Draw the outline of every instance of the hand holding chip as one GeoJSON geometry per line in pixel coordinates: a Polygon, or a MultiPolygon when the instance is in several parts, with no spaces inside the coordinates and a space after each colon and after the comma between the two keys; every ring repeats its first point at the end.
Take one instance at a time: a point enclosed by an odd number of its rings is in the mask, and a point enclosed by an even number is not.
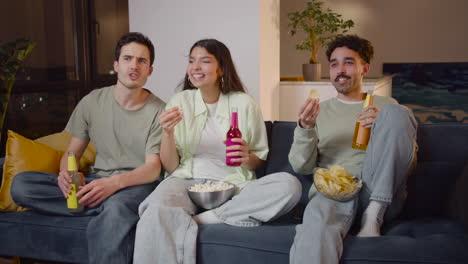
{"type": "Polygon", "coordinates": [[[159,119],[160,124],[163,130],[163,133],[172,134],[174,133],[174,127],[181,121],[183,117],[183,113],[181,108],[177,107],[173,107],[160,114],[159,119]]]}
{"type": "Polygon", "coordinates": [[[309,129],[313,128],[315,125],[317,117],[320,111],[319,99],[320,95],[318,91],[312,89],[309,94],[309,96],[305,102],[301,107],[299,111],[299,124],[302,128],[309,129]]]}

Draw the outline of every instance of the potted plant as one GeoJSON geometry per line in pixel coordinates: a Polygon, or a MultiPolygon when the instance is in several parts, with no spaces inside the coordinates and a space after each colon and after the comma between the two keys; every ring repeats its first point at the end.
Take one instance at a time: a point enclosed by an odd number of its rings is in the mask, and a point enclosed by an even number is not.
{"type": "Polygon", "coordinates": [[[0,140],[1,138],[1,133],[3,129],[3,126],[13,85],[14,85],[16,78],[16,74],[22,64],[26,58],[31,52],[35,46],[35,43],[28,39],[23,38],[19,38],[14,41],[2,43],[0,43],[0,140]]]}
{"type": "Polygon", "coordinates": [[[296,45],[296,50],[306,50],[311,52],[308,64],[303,64],[303,75],[305,81],[313,81],[320,80],[321,76],[321,66],[317,60],[317,55],[320,47],[327,45],[330,40],[337,36],[345,33],[354,26],[354,22],[351,20],[343,20],[342,15],[338,14],[327,8],[326,11],[322,10],[323,2],[316,0],[308,1],[305,10],[288,13],[290,31],[288,32],[293,36],[299,31],[303,31],[306,35],[305,39],[296,45]]]}

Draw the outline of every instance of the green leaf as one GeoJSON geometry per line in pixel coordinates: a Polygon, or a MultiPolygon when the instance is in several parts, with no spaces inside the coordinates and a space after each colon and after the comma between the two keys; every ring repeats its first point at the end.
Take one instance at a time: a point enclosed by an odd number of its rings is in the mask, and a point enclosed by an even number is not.
{"type": "Polygon", "coordinates": [[[333,38],[343,33],[345,33],[354,26],[354,22],[351,20],[344,20],[341,14],[335,13],[329,8],[323,9],[323,2],[319,0],[311,0],[306,3],[305,9],[288,13],[289,25],[290,31],[289,32],[291,36],[295,36],[300,30],[306,34],[305,39],[296,44],[296,49],[301,50],[307,50],[312,53],[311,57],[316,58],[317,54],[318,48],[325,45],[333,38]]]}
{"type": "Polygon", "coordinates": [[[17,72],[20,68],[22,64],[35,47],[35,43],[27,38],[19,38],[13,41],[4,43],[0,43],[0,131],[2,131],[5,115],[13,86],[16,80],[15,76],[17,72]]]}

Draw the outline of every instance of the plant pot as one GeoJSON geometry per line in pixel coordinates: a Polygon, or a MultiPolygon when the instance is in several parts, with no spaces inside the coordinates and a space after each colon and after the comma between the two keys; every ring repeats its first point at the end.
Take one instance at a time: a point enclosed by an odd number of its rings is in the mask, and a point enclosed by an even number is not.
{"type": "Polygon", "coordinates": [[[320,81],[321,79],[321,64],[317,63],[318,64],[304,64],[302,65],[302,69],[303,73],[304,81],[320,81]]]}

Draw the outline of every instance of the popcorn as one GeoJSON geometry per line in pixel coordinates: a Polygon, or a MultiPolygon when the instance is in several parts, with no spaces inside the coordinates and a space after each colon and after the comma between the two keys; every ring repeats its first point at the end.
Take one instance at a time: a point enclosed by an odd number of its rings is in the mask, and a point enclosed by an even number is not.
{"type": "Polygon", "coordinates": [[[225,190],[229,189],[233,187],[233,185],[224,182],[218,183],[211,183],[213,182],[209,180],[203,184],[199,183],[189,187],[189,191],[196,192],[212,192],[225,190]]]}

